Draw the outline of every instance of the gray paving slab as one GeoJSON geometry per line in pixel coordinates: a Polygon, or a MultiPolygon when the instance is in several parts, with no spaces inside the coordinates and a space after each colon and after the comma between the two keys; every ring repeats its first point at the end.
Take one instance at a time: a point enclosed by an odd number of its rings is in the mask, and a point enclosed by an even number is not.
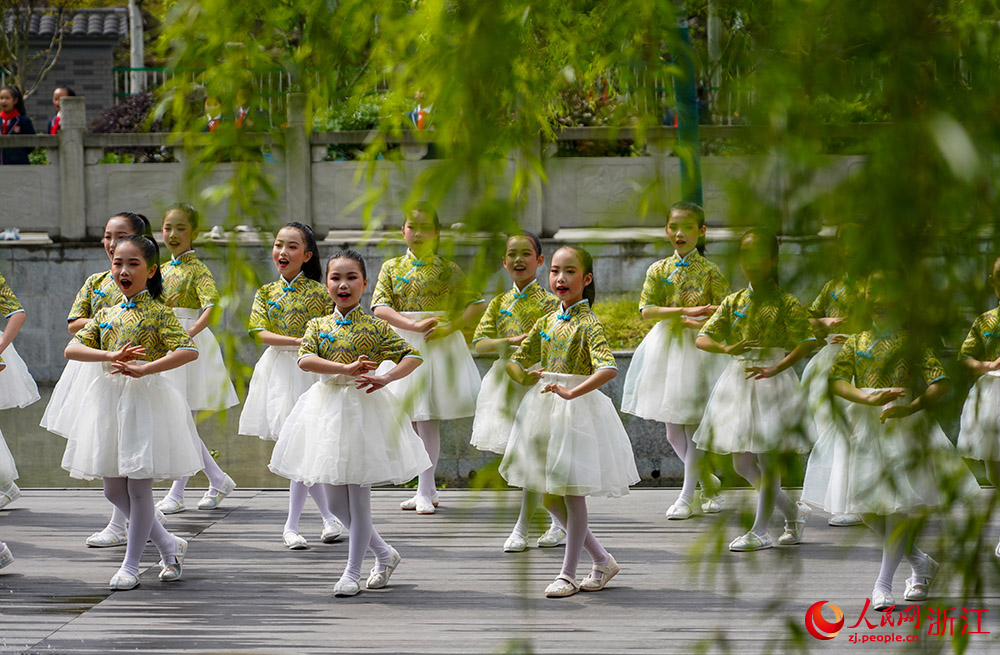
{"type": "MultiPolygon", "coordinates": [[[[347,543],[320,544],[321,520],[309,503],[300,525],[312,548],[292,553],[281,545],[280,534],[286,511],[287,491],[238,489],[216,512],[189,511],[170,517],[168,528],[191,542],[184,580],[169,585],[158,582],[155,549],[147,545],[139,589],[112,593],[105,587],[125,552],[121,549],[87,549],[84,538],[105,524],[110,507],[96,489],[32,490],[0,514],[0,535],[12,548],[17,561],[0,573],[0,653],[354,653],[567,653],[848,651],[869,646],[894,651],[950,652],[949,638],[922,634],[919,644],[853,644],[849,635],[909,634],[905,628],[845,629],[833,641],[821,642],[805,634],[804,613],[811,604],[822,599],[842,607],[850,625],[857,620],[878,569],[881,549],[866,528],[829,528],[822,517],[813,517],[803,545],[749,554],[733,554],[724,549],[750,515],[753,497],[748,491],[727,491],[727,510],[721,515],[668,523],[662,513],[677,495],[677,490],[639,490],[622,499],[595,499],[589,503],[592,528],[624,570],[603,592],[556,600],[543,598],[543,589],[560,570],[563,548],[504,555],[500,549],[518,510],[519,492],[444,490],[439,514],[422,517],[397,509],[406,491],[377,489],[372,495],[376,527],[405,557],[388,588],[345,599],[334,598],[331,591],[346,561],[347,543]]],[[[997,652],[1000,568],[991,553],[1000,525],[987,526],[976,574],[983,591],[972,607],[989,609],[982,626],[992,634],[970,636],[968,653],[997,652]]],[[[928,528],[925,548],[944,562],[951,527],[933,522],[928,528]]],[[[935,585],[936,595],[922,607],[956,607],[957,576],[935,585]]],[[[894,579],[898,600],[908,573],[903,565],[894,579]]],[[[541,515],[531,538],[542,532],[541,515]]],[[[866,616],[877,623],[880,616],[870,610],[866,616]]]]}

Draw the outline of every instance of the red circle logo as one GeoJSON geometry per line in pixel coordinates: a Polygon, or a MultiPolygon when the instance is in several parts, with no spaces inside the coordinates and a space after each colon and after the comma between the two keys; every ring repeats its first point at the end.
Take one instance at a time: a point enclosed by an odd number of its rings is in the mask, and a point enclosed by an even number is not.
{"type": "Polygon", "coordinates": [[[821,640],[830,640],[837,636],[844,623],[844,615],[842,611],[838,606],[831,604],[828,605],[834,612],[835,617],[833,622],[829,622],[821,615],[822,607],[829,602],[824,600],[815,603],[805,612],[805,626],[809,633],[814,637],[821,640]]]}

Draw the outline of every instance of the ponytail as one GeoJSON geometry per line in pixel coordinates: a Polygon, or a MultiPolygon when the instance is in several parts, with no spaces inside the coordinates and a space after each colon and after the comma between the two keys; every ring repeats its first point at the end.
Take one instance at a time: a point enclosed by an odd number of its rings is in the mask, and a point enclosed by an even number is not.
{"type": "Polygon", "coordinates": [[[283,227],[292,228],[300,231],[303,235],[305,242],[305,249],[312,254],[309,260],[304,263],[302,267],[302,273],[308,278],[319,282],[323,281],[323,271],[319,259],[319,255],[317,241],[313,231],[309,226],[299,222],[292,221],[285,224],[283,227]]]}
{"type": "Polygon", "coordinates": [[[123,218],[127,220],[134,235],[141,235],[153,240],[153,234],[151,225],[149,221],[143,214],[126,211],[117,213],[110,218],[123,218]]]}

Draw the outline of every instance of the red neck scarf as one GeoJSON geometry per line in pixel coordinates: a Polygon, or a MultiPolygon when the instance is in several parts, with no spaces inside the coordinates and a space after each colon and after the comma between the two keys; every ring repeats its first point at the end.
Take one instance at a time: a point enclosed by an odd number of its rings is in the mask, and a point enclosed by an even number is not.
{"type": "Polygon", "coordinates": [[[61,117],[58,113],[53,120],[51,129],[50,134],[54,135],[58,133],[60,127],[61,117]]]}
{"type": "Polygon", "coordinates": [[[19,112],[15,107],[10,113],[0,110],[0,119],[2,119],[2,130],[3,134],[7,134],[11,124],[15,118],[19,116],[19,112]]]}

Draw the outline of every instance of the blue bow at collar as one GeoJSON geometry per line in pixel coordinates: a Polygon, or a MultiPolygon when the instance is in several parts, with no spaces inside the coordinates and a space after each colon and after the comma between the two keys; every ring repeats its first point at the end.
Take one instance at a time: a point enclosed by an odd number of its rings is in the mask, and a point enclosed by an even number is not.
{"type": "Polygon", "coordinates": [[[425,266],[426,262],[418,260],[412,260],[411,258],[410,262],[412,266],[425,266]]]}
{"type": "Polygon", "coordinates": [[[120,306],[123,309],[131,309],[136,307],[136,306],[135,302],[128,302],[124,303],[121,303],[120,306]]]}
{"type": "Polygon", "coordinates": [[[687,267],[691,265],[691,263],[687,261],[680,260],[673,263],[677,267],[687,267]]]}
{"type": "Polygon", "coordinates": [[[179,266],[182,262],[182,260],[178,258],[179,259],[173,259],[168,263],[172,266],[179,266]]]}
{"type": "Polygon", "coordinates": [[[336,325],[341,326],[351,325],[352,321],[348,319],[336,319],[335,321],[336,325]]]}
{"type": "Polygon", "coordinates": [[[556,313],[555,317],[559,320],[565,321],[569,321],[572,317],[569,313],[556,313]]]}
{"type": "Polygon", "coordinates": [[[331,342],[335,342],[336,338],[334,334],[320,331],[319,336],[321,340],[325,339],[331,342]]]}
{"type": "Polygon", "coordinates": [[[551,336],[548,334],[543,330],[540,330],[540,335],[543,339],[547,341],[551,341],[551,336]]]}
{"type": "Polygon", "coordinates": [[[287,293],[296,291],[296,287],[291,285],[287,286],[282,287],[282,292],[287,293]]]}
{"type": "Polygon", "coordinates": [[[529,294],[526,292],[522,293],[514,292],[512,296],[516,299],[523,299],[528,298],[529,294]]]}

